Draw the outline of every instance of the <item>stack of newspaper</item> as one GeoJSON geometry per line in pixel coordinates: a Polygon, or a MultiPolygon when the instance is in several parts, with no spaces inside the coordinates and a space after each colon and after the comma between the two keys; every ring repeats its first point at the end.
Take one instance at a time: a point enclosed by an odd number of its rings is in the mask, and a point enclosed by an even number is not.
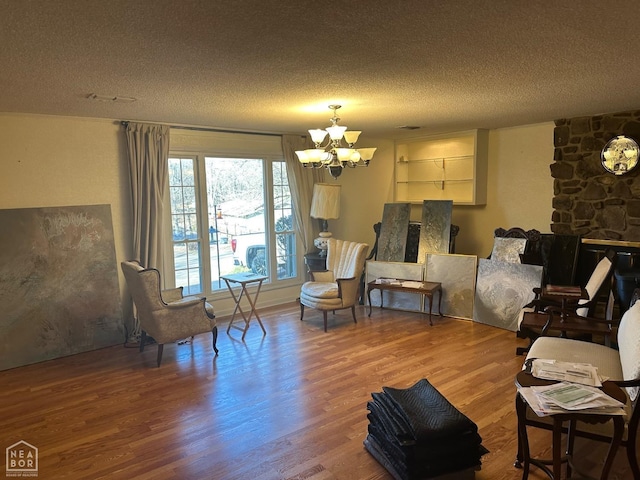
{"type": "Polygon", "coordinates": [[[532,374],[538,378],[550,380],[558,380],[560,383],[544,386],[520,387],[519,392],[535,413],[539,416],[576,412],[588,414],[624,415],[624,404],[607,395],[598,387],[602,386],[602,380],[599,376],[595,367],[589,364],[578,364],[540,359],[535,359],[532,366],[532,374]]]}

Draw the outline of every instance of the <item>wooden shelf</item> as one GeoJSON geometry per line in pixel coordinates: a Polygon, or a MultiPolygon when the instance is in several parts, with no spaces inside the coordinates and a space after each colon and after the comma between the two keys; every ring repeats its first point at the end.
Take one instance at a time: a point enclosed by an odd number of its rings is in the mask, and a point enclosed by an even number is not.
{"type": "Polygon", "coordinates": [[[454,204],[469,205],[479,205],[486,204],[486,185],[488,146],[488,133],[485,129],[440,136],[422,137],[396,142],[395,199],[400,202],[420,203],[424,200],[453,200],[454,204]]]}

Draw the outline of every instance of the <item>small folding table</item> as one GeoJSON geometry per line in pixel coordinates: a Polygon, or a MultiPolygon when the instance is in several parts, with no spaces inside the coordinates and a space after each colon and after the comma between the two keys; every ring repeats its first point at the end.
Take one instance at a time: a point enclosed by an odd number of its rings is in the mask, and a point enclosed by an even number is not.
{"type": "Polygon", "coordinates": [[[247,331],[249,327],[252,316],[255,316],[265,336],[266,332],[256,309],[256,305],[259,293],[263,282],[267,277],[248,272],[246,273],[240,273],[221,276],[220,278],[224,280],[235,302],[235,307],[227,328],[227,333],[229,334],[231,327],[243,331],[242,340],[244,340],[247,331]],[[247,315],[243,310],[241,304],[241,299],[245,296],[250,306],[250,310],[247,315]],[[249,284],[257,283],[257,289],[252,300],[247,288],[249,284]],[[244,322],[244,328],[234,324],[235,317],[237,312],[239,312],[244,322]],[[241,290],[237,296],[233,289],[236,284],[240,284],[241,290]]]}

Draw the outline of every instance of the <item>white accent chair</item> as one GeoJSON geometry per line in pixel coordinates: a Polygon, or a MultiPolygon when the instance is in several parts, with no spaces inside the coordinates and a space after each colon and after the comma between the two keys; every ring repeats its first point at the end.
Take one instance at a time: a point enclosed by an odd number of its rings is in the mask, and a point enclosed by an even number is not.
{"type": "MultiPolygon", "coordinates": [[[[640,479],[640,468],[637,461],[636,446],[640,412],[637,406],[640,383],[640,301],[636,301],[640,294],[640,290],[636,290],[634,294],[635,303],[622,317],[617,336],[618,350],[603,345],[572,339],[553,337],[540,337],[532,344],[525,361],[525,365],[533,359],[553,359],[558,361],[576,363],[590,363],[598,368],[598,373],[626,390],[627,396],[625,428],[621,445],[626,448],[628,459],[634,478],[640,479]]],[[[612,421],[602,424],[577,423],[575,435],[599,441],[610,442],[613,431],[612,421]]],[[[527,425],[533,426],[549,430],[552,428],[549,417],[538,417],[531,409],[527,408],[527,425]]],[[[518,446],[517,466],[522,455],[521,446],[518,446]]]]}
{"type": "Polygon", "coordinates": [[[360,277],[363,271],[368,248],[367,244],[341,240],[333,238],[328,239],[326,266],[327,270],[310,272],[312,280],[304,283],[301,288],[300,300],[301,314],[300,320],[303,320],[305,306],[323,311],[324,331],[327,332],[327,312],[342,309],[351,308],[354,323],[356,323],[355,308],[359,291],[360,277]]]}
{"type": "Polygon", "coordinates": [[[181,287],[161,291],[160,274],[157,269],[149,268],[143,268],[137,260],[121,262],[121,267],[137,310],[137,314],[142,330],[139,352],[144,350],[147,334],[151,336],[158,343],[157,364],[158,368],[161,362],[164,344],[184,339],[205,332],[212,332],[213,337],[212,344],[216,356],[219,352],[216,346],[217,336],[217,325],[213,309],[204,297],[189,296],[183,297],[181,287]]]}

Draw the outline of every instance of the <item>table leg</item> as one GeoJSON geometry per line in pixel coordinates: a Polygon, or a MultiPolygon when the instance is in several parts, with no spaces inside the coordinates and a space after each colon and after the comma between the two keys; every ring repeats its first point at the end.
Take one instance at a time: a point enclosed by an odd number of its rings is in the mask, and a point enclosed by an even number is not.
{"type": "Polygon", "coordinates": [[[522,479],[527,480],[529,474],[530,464],[530,457],[528,439],[525,420],[527,404],[522,398],[519,393],[516,393],[515,403],[517,416],[518,448],[515,467],[522,467],[523,469],[522,479]]]}
{"type": "Polygon", "coordinates": [[[243,285],[237,298],[232,291],[232,296],[236,304],[227,329],[227,333],[229,333],[231,327],[233,327],[243,331],[243,340],[245,334],[248,327],[248,321],[245,312],[244,312],[240,303],[244,293],[245,293],[245,289],[244,285],[243,285]],[[244,329],[233,325],[237,312],[239,312],[245,324],[244,329]]]}
{"type": "Polygon", "coordinates": [[[433,297],[432,293],[426,293],[425,295],[429,300],[429,320],[430,326],[433,326],[432,319],[432,311],[433,297]]]}
{"type": "Polygon", "coordinates": [[[245,295],[251,307],[246,323],[246,328],[242,336],[243,340],[249,326],[250,320],[252,315],[254,315],[260,326],[262,330],[264,335],[266,335],[266,331],[262,323],[255,306],[257,302],[258,296],[260,292],[262,282],[260,280],[253,302],[248,292],[243,286],[243,290],[245,291],[245,295]]]}
{"type": "Polygon", "coordinates": [[[232,314],[227,329],[227,334],[229,334],[231,327],[232,326],[237,312],[239,307],[239,298],[237,298],[228,280],[224,279],[230,293],[235,303],[235,306],[232,314]]]}
{"type": "Polygon", "coordinates": [[[231,328],[236,328],[242,331],[242,338],[243,342],[250,324],[251,317],[255,316],[264,334],[266,335],[266,331],[262,323],[255,306],[257,302],[257,299],[261,289],[262,281],[259,282],[257,290],[253,300],[247,289],[247,284],[241,282],[241,289],[239,295],[236,296],[229,282],[225,279],[231,295],[235,302],[235,307],[227,328],[227,333],[229,333],[231,328]],[[237,311],[239,312],[245,324],[243,328],[233,325],[237,311]],[[250,306],[250,310],[247,315],[242,308],[241,303],[242,296],[245,296],[250,306]]]}
{"type": "Polygon", "coordinates": [[[569,421],[569,425],[567,433],[567,442],[566,455],[567,459],[566,474],[566,478],[571,478],[572,468],[572,461],[573,451],[575,442],[576,422],[575,418],[569,421]]]}
{"type": "Polygon", "coordinates": [[[556,416],[553,423],[552,446],[553,474],[554,480],[561,480],[561,469],[562,465],[561,452],[561,445],[562,423],[556,416]]]}
{"type": "Polygon", "coordinates": [[[372,288],[369,286],[367,289],[367,295],[369,306],[369,311],[368,315],[370,318],[372,311],[371,297],[370,295],[372,288]]]}
{"type": "Polygon", "coordinates": [[[442,316],[441,309],[442,293],[442,289],[440,286],[438,289],[439,297],[438,312],[439,316],[442,316]]]}
{"type": "Polygon", "coordinates": [[[614,427],[614,431],[612,441],[609,449],[607,455],[601,474],[601,480],[606,480],[608,477],[618,448],[621,442],[623,434],[624,428],[624,419],[620,416],[613,416],[614,427]]]}

